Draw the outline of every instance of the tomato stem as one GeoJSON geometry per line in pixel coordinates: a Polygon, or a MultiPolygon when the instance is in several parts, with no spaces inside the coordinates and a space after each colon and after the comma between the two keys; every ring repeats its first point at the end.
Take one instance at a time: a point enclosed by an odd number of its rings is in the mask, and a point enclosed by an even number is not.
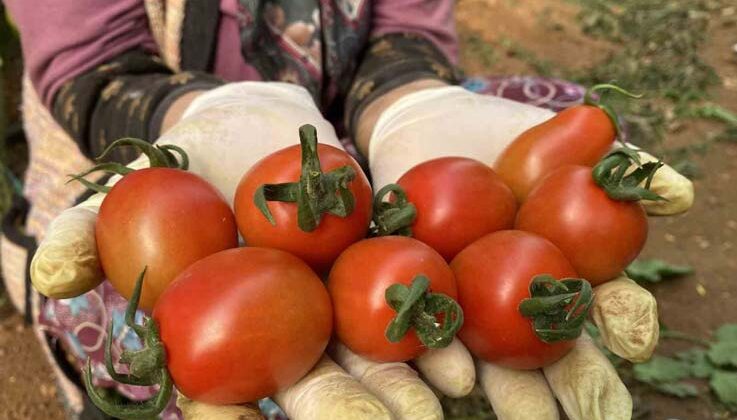
{"type": "Polygon", "coordinates": [[[386,338],[391,342],[400,342],[411,327],[414,327],[416,335],[425,346],[432,349],[448,347],[463,323],[463,312],[459,304],[447,295],[428,292],[430,281],[426,276],[420,274],[413,279],[410,287],[400,284],[395,284],[386,289],[385,296],[386,302],[398,313],[388,325],[385,334],[386,338]],[[437,314],[444,314],[443,323],[438,323],[437,314]]]}
{"type": "Polygon", "coordinates": [[[298,207],[298,225],[304,232],[311,232],[318,227],[324,214],[328,213],[340,217],[346,217],[352,213],[354,206],[354,196],[347,185],[357,176],[354,168],[348,165],[323,173],[321,168],[317,150],[318,146],[316,128],[308,123],[299,128],[300,143],[302,154],[302,164],[300,180],[292,183],[270,184],[265,184],[258,188],[254,195],[254,203],[272,225],[277,224],[268,207],[268,201],[296,202],[298,207]]]}
{"type": "Polygon", "coordinates": [[[139,302],[146,271],[145,267],[137,280],[136,285],[125,314],[125,322],[143,342],[143,349],[135,351],[124,350],[118,363],[128,365],[129,374],[121,374],[116,371],[112,360],[113,328],[112,320],[110,324],[105,349],[105,366],[112,379],[123,384],[142,386],[159,385],[159,390],[153,398],[142,403],[134,403],[120,404],[101,394],[92,382],[92,366],[89,358],[83,376],[86,389],[90,398],[97,407],[107,414],[113,417],[127,419],[137,419],[156,416],[168,405],[173,389],[173,381],[166,367],[166,355],[155,321],[149,317],[144,317],[143,325],[135,324],[135,315],[139,302]]]}
{"type": "Polygon", "coordinates": [[[522,301],[519,306],[520,313],[525,317],[533,319],[533,327],[538,338],[547,343],[572,340],[580,336],[593,301],[593,291],[591,286],[587,281],[582,279],[568,278],[558,281],[548,274],[534,276],[529,289],[531,297],[522,301]]]}
{"type": "MultiPolygon", "coordinates": [[[[189,159],[187,153],[181,148],[175,145],[152,145],[144,140],[133,138],[121,138],[110,144],[95,160],[99,162],[110,154],[111,151],[119,147],[130,146],[134,147],[149,157],[149,161],[150,167],[166,167],[187,170],[189,165],[189,159]],[[175,152],[179,157],[175,157],[175,152]]],[[[68,175],[70,178],[68,182],[77,181],[81,183],[88,189],[101,193],[105,193],[109,192],[110,188],[87,180],[83,177],[97,171],[124,176],[135,170],[116,162],[103,162],[95,165],[89,169],[80,173],[68,175]]]]}
{"type": "Polygon", "coordinates": [[[639,99],[644,96],[641,94],[635,94],[613,84],[597,84],[587,90],[584,96],[584,104],[600,108],[610,119],[614,127],[616,136],[624,145],[624,143],[621,139],[621,130],[618,117],[611,105],[602,102],[603,94],[599,94],[602,90],[605,93],[610,90],[630,98],[639,99]]]}
{"type": "Polygon", "coordinates": [[[372,218],[374,223],[371,230],[371,236],[382,236],[395,235],[412,237],[412,231],[411,227],[416,218],[416,207],[409,201],[405,192],[399,184],[388,184],[379,190],[374,198],[373,209],[374,209],[372,218]],[[383,201],[388,194],[394,194],[394,201],[383,201]]]}
{"type": "Polygon", "coordinates": [[[630,148],[619,148],[606,155],[592,170],[592,176],[597,185],[603,188],[609,197],[618,201],[637,201],[641,200],[660,201],[667,200],[649,189],[656,172],[665,164],[661,161],[642,164],[638,152],[630,148]],[[630,172],[631,167],[637,168],[630,172]]]}

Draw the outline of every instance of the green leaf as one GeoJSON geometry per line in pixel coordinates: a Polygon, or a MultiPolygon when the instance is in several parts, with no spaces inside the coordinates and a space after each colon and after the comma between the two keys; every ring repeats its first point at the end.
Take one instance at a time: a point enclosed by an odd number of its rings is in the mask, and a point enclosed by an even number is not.
{"type": "Polygon", "coordinates": [[[640,381],[652,384],[659,383],[665,383],[677,381],[689,377],[691,373],[690,363],[684,361],[662,356],[656,355],[647,362],[634,365],[633,370],[635,378],[640,381]]]}
{"type": "Polygon", "coordinates": [[[657,390],[662,393],[675,396],[680,398],[693,397],[698,395],[698,389],[693,385],[688,383],[680,382],[670,382],[666,383],[661,383],[649,384],[657,390]]]}
{"type": "Polygon", "coordinates": [[[737,367],[737,341],[729,341],[725,342],[717,342],[710,347],[708,354],[709,359],[715,364],[719,366],[732,366],[737,367]]]}
{"type": "Polygon", "coordinates": [[[668,278],[682,276],[693,272],[692,267],[686,266],[672,265],[662,260],[657,259],[641,260],[637,259],[624,270],[628,277],[638,282],[656,283],[668,278]]]}
{"type": "Polygon", "coordinates": [[[720,401],[731,409],[737,409],[737,372],[728,372],[719,370],[715,372],[710,381],[710,386],[720,401]]]}
{"type": "Polygon", "coordinates": [[[676,357],[681,360],[688,362],[690,365],[691,375],[696,378],[707,378],[711,376],[716,369],[714,365],[710,361],[705,350],[693,348],[686,351],[677,353],[676,357]]]}
{"type": "Polygon", "coordinates": [[[716,340],[722,342],[737,342],[737,324],[724,324],[718,328],[714,335],[716,340]]]}

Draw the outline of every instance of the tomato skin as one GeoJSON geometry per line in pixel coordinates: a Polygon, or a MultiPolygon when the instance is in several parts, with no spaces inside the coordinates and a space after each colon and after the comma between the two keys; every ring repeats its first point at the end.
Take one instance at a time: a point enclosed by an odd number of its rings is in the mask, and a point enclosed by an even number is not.
{"type": "Polygon", "coordinates": [[[587,105],[579,105],[562,111],[552,118],[525,131],[512,142],[497,159],[493,167],[504,181],[513,191],[519,202],[524,202],[530,191],[548,174],[557,168],[567,165],[576,165],[593,166],[609,151],[616,137],[616,130],[611,120],[603,110],[595,106],[587,105]]]}
{"type": "Polygon", "coordinates": [[[459,302],[465,314],[465,322],[458,336],[475,356],[490,362],[514,369],[534,369],[549,365],[564,356],[574,346],[574,341],[562,341],[550,344],[543,342],[535,335],[531,319],[523,317],[519,311],[519,302],[530,297],[529,287],[534,275],[549,274],[558,279],[577,276],[575,271],[562,252],[546,239],[527,232],[508,230],[486,235],[459,253],[451,264],[458,286],[459,302]]]}
{"type": "Polygon", "coordinates": [[[518,213],[516,228],[538,234],[548,239],[561,249],[579,274],[594,286],[615,278],[637,257],[646,242],[648,230],[647,214],[641,204],[635,201],[619,201],[609,198],[605,191],[594,182],[590,168],[582,166],[568,166],[556,170],[543,180],[530,194],[518,213]]]}
{"type": "Polygon", "coordinates": [[[103,271],[115,289],[127,299],[131,297],[138,275],[144,267],[148,267],[139,308],[151,310],[159,296],[173,279],[189,265],[202,258],[222,250],[237,246],[237,231],[233,213],[219,191],[199,176],[179,169],[163,168],[146,168],[127,174],[114,185],[101,204],[95,230],[96,242],[103,271]]]}
{"type": "Polygon", "coordinates": [[[413,237],[431,246],[449,261],[466,246],[486,234],[499,230],[512,228],[517,208],[516,201],[511,191],[489,166],[472,159],[459,157],[446,157],[425,162],[413,167],[398,180],[398,184],[404,189],[410,202],[417,207],[417,216],[412,228],[413,237]]]}
{"type": "Polygon", "coordinates": [[[211,404],[238,404],[266,397],[293,384],[308,372],[322,355],[332,332],[332,312],[330,298],[320,279],[303,261],[283,251],[261,248],[247,247],[223,251],[200,260],[182,272],[160,298],[152,315],[157,322],[166,351],[168,368],[179,391],[191,399],[211,404]]]}
{"type": "Polygon", "coordinates": [[[343,252],[336,261],[329,275],[328,289],[333,300],[335,335],[355,353],[379,362],[398,362],[410,360],[424,353],[426,349],[411,328],[402,340],[396,343],[389,342],[385,336],[385,329],[397,313],[385,302],[385,292],[388,287],[397,283],[409,286],[418,274],[425,274],[430,279],[430,291],[444,294],[455,299],[457,292],[454,276],[444,259],[433,249],[421,242],[411,238],[398,236],[387,236],[363,240],[354,244],[343,252]]]}
{"type": "Polygon", "coordinates": [[[318,152],[323,173],[347,165],[352,166],[356,172],[356,178],[348,185],[354,197],[355,205],[353,212],[344,218],[328,214],[324,215],[317,229],[307,233],[300,229],[297,223],[297,203],[269,202],[268,206],[276,221],[276,226],[272,225],[254,204],[254,195],[257,189],[264,184],[295,182],[300,179],[301,165],[301,149],[299,145],[291,146],[276,152],[256,163],[242,178],[237,188],[234,203],[235,214],[239,230],[248,245],[273,248],[287,251],[307,262],[318,273],[326,272],[341,252],[351,244],[365,237],[371,217],[372,191],[367,178],[357,162],[344,151],[328,145],[318,144],[318,152]]]}

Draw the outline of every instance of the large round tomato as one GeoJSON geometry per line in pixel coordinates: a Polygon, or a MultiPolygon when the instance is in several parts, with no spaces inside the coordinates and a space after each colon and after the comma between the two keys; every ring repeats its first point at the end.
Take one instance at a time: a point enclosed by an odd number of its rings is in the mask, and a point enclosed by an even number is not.
{"type": "Polygon", "coordinates": [[[385,335],[388,325],[398,313],[385,302],[386,289],[395,284],[410,286],[414,278],[422,273],[430,280],[430,292],[443,294],[454,299],[457,293],[453,274],[444,259],[430,247],[412,238],[397,236],[387,236],[364,240],[356,243],[344,251],[336,261],[329,275],[328,288],[333,300],[335,329],[337,337],[355,353],[380,362],[406,361],[417,357],[426,350],[412,329],[398,342],[390,342],[385,335]]]}
{"type": "Polygon", "coordinates": [[[102,202],[96,224],[96,242],[103,271],[116,290],[126,298],[130,298],[137,277],[143,266],[148,267],[140,304],[141,308],[150,310],[166,287],[181,271],[194,262],[219,251],[237,246],[237,231],[232,211],[219,192],[207,182],[195,174],[178,169],[156,167],[138,170],[126,175],[114,185],[102,202]]]}
{"type": "Polygon", "coordinates": [[[497,159],[493,165],[498,174],[513,191],[519,202],[523,202],[529,193],[539,181],[552,171],[562,166],[574,164],[592,166],[610,149],[616,137],[616,128],[611,119],[602,108],[592,105],[579,105],[565,110],[548,120],[525,131],[512,142],[497,159]]]}
{"type": "Polygon", "coordinates": [[[181,273],[160,298],[153,312],[165,347],[168,368],[178,390],[191,399],[212,404],[233,404],[253,401],[270,395],[293,384],[309,371],[321,356],[331,335],[332,315],[330,298],[319,277],[301,260],[283,251],[251,247],[223,251],[200,260],[181,273]]]}
{"type": "Polygon", "coordinates": [[[537,275],[548,274],[557,279],[576,276],[576,272],[560,250],[547,240],[534,234],[518,231],[509,230],[492,233],[478,240],[459,253],[451,264],[458,286],[459,302],[465,314],[465,322],[458,335],[475,356],[490,362],[516,369],[534,369],[553,363],[567,353],[574,345],[574,341],[561,341],[549,344],[539,339],[533,328],[532,320],[523,316],[518,308],[522,300],[530,297],[529,289],[532,279],[537,275]]]}
{"type": "Polygon", "coordinates": [[[518,213],[516,228],[538,234],[548,239],[561,249],[581,277],[596,285],[617,277],[638,255],[646,242],[648,227],[646,212],[640,203],[635,201],[618,201],[611,198],[593,181],[591,168],[582,166],[565,166],[551,173],[532,191],[518,213]]]}
{"type": "Polygon", "coordinates": [[[458,157],[445,157],[422,163],[409,170],[398,181],[411,203],[415,205],[417,214],[412,230],[413,237],[431,246],[449,261],[466,246],[487,233],[509,228],[513,226],[517,205],[513,194],[490,167],[473,159],[458,157]]]}
{"type": "Polygon", "coordinates": [[[275,224],[271,223],[253,202],[256,191],[265,184],[293,183],[299,180],[302,168],[301,161],[301,147],[297,145],[280,150],[259,161],[245,174],[237,188],[234,203],[236,218],[239,230],[248,245],[267,247],[285,250],[301,258],[318,272],[327,271],[334,260],[349,245],[365,237],[371,217],[372,192],[368,180],[357,162],[343,150],[328,145],[318,144],[317,151],[322,171],[327,172],[346,165],[354,169],[356,176],[348,185],[354,199],[354,210],[344,218],[326,212],[316,229],[308,232],[301,229],[298,224],[298,207],[296,203],[272,201],[268,201],[268,207],[273,216],[275,224]]]}

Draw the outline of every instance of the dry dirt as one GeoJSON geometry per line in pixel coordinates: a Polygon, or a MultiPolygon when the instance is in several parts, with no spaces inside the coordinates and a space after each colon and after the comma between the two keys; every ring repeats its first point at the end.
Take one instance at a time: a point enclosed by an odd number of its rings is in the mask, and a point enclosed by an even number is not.
{"type": "MultiPolygon", "coordinates": [[[[696,181],[697,200],[693,209],[683,216],[652,220],[650,238],[643,256],[693,265],[697,270],[695,275],[661,284],[652,288],[658,299],[662,321],[670,328],[705,338],[718,326],[727,321],[737,322],[737,306],[733,303],[737,294],[737,190],[737,143],[717,143],[702,156],[697,154],[694,159],[703,169],[703,176],[696,181]]],[[[474,38],[496,43],[508,39],[541,57],[558,65],[568,67],[584,66],[604,58],[613,46],[582,36],[575,22],[576,8],[558,0],[460,0],[457,13],[458,27],[463,43],[462,62],[468,74],[532,74],[535,70],[523,60],[497,52],[493,60],[475,55],[469,44],[474,38]]],[[[0,419],[59,419],[63,417],[51,374],[31,331],[23,326],[19,316],[12,315],[0,321],[0,419]]],[[[715,26],[710,33],[710,41],[703,53],[724,80],[724,85],[714,92],[715,102],[737,113],[737,56],[730,47],[737,42],[734,29],[715,26]]],[[[668,419],[695,420],[721,418],[718,407],[707,397],[682,400],[659,395],[635,386],[634,391],[642,407],[650,411],[652,419],[668,419]]],[[[688,144],[709,134],[716,127],[705,123],[690,124],[668,142],[679,145],[688,144]]],[[[683,344],[668,341],[658,350],[666,354],[683,344]]]]}

